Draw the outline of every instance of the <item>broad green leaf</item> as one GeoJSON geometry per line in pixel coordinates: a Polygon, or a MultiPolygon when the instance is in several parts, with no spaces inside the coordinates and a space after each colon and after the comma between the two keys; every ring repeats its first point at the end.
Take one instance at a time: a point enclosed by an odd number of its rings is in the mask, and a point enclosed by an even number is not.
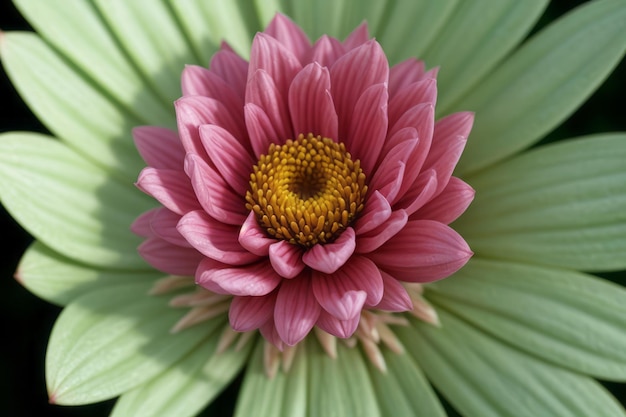
{"type": "Polygon", "coordinates": [[[96,164],[108,168],[130,184],[136,179],[139,169],[144,165],[132,142],[130,130],[142,122],[105,95],[90,79],[86,78],[36,35],[31,33],[10,32],[3,35],[1,54],[3,64],[13,84],[30,108],[50,131],[96,164]]]}
{"type": "Polygon", "coordinates": [[[377,396],[382,416],[405,417],[425,416],[430,417],[447,417],[436,395],[420,369],[408,353],[398,354],[384,348],[383,353],[388,371],[384,373],[369,363],[370,374],[377,396]]]}
{"type": "Polygon", "coordinates": [[[174,334],[169,331],[188,310],[171,308],[168,304],[169,296],[148,296],[150,286],[143,283],[122,285],[98,290],[80,297],[63,310],[52,330],[46,358],[46,371],[48,390],[52,402],[57,404],[74,405],[95,402],[114,397],[143,384],[166,370],[184,357],[201,343],[205,343],[208,338],[225,324],[225,319],[215,319],[174,334]]]}
{"type": "Polygon", "coordinates": [[[130,232],[129,227],[137,215],[146,210],[153,204],[146,196],[129,186],[123,185],[111,178],[110,174],[94,165],[63,144],[46,136],[32,133],[8,133],[0,135],[0,200],[9,212],[29,233],[52,249],[70,258],[86,264],[108,268],[145,269],[149,268],[137,253],[136,248],[142,240],[130,232]]]}
{"type": "Polygon", "coordinates": [[[382,416],[372,381],[367,369],[366,359],[358,348],[347,348],[342,342],[338,344],[338,357],[334,359],[330,358],[321,348],[315,339],[306,345],[309,371],[308,406],[308,416],[315,417],[377,417],[382,416]]]}
{"type": "Polygon", "coordinates": [[[473,259],[453,277],[429,286],[428,299],[459,316],[491,335],[507,342],[532,355],[536,355],[565,368],[589,374],[601,379],[626,381],[626,290],[619,286],[582,273],[487,260],[473,259]]]}
{"type": "MultiPolygon", "coordinates": [[[[475,0],[473,1],[461,1],[420,58],[424,59],[429,67],[440,66],[438,77],[439,95],[437,104],[439,114],[448,114],[452,104],[465,94],[494,68],[522,39],[531,29],[547,5],[547,0],[527,0],[523,1],[513,0],[475,0]]],[[[461,107],[455,106],[455,110],[475,110],[471,107],[461,107]]]]}
{"type": "Polygon", "coordinates": [[[102,88],[102,93],[120,104],[128,114],[133,114],[144,124],[175,126],[171,103],[160,100],[148,87],[146,82],[123,54],[109,30],[91,3],[81,0],[64,0],[52,2],[44,2],[36,0],[17,0],[16,5],[41,36],[61,53],[97,85],[102,88]]]}
{"type": "Polygon", "coordinates": [[[558,143],[533,150],[466,179],[476,190],[475,200],[455,226],[477,254],[487,257],[591,271],[604,271],[626,268],[626,164],[626,135],[596,135],[558,143]]]}
{"type": "Polygon", "coordinates": [[[626,413],[616,400],[598,383],[590,378],[553,365],[521,352],[493,338],[449,313],[443,308],[437,308],[443,327],[438,328],[413,320],[411,326],[398,328],[397,333],[405,346],[413,347],[411,354],[435,386],[452,405],[466,417],[535,417],[539,416],[562,417],[587,417],[591,416],[614,417],[624,417],[626,413]]]}
{"type": "Polygon", "coordinates": [[[219,331],[213,337],[197,347],[180,361],[172,365],[163,373],[154,379],[127,393],[123,394],[114,407],[111,417],[159,417],[164,416],[193,417],[224,389],[241,370],[249,356],[251,342],[240,351],[229,350],[220,354],[215,353],[219,337],[219,331]]]}
{"type": "Polygon", "coordinates": [[[77,262],[57,253],[43,244],[39,241],[35,241],[27,250],[21,260],[16,273],[16,279],[30,291],[40,297],[52,303],[59,305],[65,305],[88,292],[97,291],[107,287],[127,283],[153,281],[164,275],[156,271],[147,272],[139,271],[122,271],[97,268],[83,264],[77,262]]]}
{"type": "Polygon", "coordinates": [[[626,3],[622,0],[600,0],[587,3],[555,22],[528,41],[460,102],[455,107],[476,112],[476,122],[457,171],[463,175],[480,170],[521,150],[532,144],[555,127],[574,111],[602,82],[622,58],[626,49],[626,3]]]}

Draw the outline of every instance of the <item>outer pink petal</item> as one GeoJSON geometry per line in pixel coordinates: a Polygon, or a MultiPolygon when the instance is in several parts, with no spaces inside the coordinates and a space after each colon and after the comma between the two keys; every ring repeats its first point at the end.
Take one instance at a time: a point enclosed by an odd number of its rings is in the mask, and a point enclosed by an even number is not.
{"type": "Polygon", "coordinates": [[[274,311],[276,296],[276,291],[266,296],[256,297],[242,297],[238,296],[234,297],[230,305],[229,314],[229,321],[232,328],[237,331],[244,332],[253,330],[259,328],[272,319],[274,311]]]}
{"type": "Polygon", "coordinates": [[[355,230],[351,227],[347,227],[334,242],[321,245],[315,245],[302,255],[302,260],[306,265],[319,272],[327,274],[332,274],[345,264],[354,252],[356,246],[355,235],[355,230]]]}
{"type": "Polygon", "coordinates": [[[346,50],[344,46],[335,38],[330,37],[326,35],[322,35],[315,43],[310,51],[308,56],[305,60],[305,62],[316,62],[325,67],[329,67],[340,57],[345,54],[346,50]]]}
{"type": "Polygon", "coordinates": [[[364,257],[357,256],[352,258],[345,266],[332,275],[323,274],[313,271],[312,276],[312,288],[315,296],[322,308],[340,320],[347,320],[359,315],[364,305],[374,306],[379,303],[382,298],[384,289],[383,282],[379,269],[372,261],[364,257]]]}
{"type": "Polygon", "coordinates": [[[244,249],[238,242],[238,227],[221,223],[216,221],[211,218],[202,210],[198,210],[190,212],[183,216],[178,225],[177,229],[186,239],[191,245],[204,255],[212,259],[231,265],[241,265],[248,264],[257,260],[258,256],[251,253],[244,249]]]}
{"type": "Polygon", "coordinates": [[[224,223],[235,225],[240,225],[246,218],[245,202],[242,196],[233,192],[221,175],[212,168],[198,156],[190,153],[185,160],[185,170],[189,176],[197,198],[203,209],[214,219],[224,223]]]}
{"type": "Polygon", "coordinates": [[[239,267],[229,267],[209,262],[203,263],[196,273],[196,283],[209,290],[219,293],[240,296],[265,296],[274,290],[283,279],[274,271],[266,261],[261,261],[256,263],[239,267]]]}
{"type": "Polygon", "coordinates": [[[475,192],[473,188],[461,180],[455,177],[451,177],[448,183],[441,193],[426,204],[410,217],[413,219],[428,219],[437,221],[445,224],[449,224],[458,218],[467,208],[474,198],[475,192]]]}
{"type": "Polygon", "coordinates": [[[157,269],[170,274],[188,276],[193,276],[203,257],[204,256],[194,249],[190,248],[186,248],[175,245],[157,237],[152,237],[144,241],[138,248],[139,254],[151,265],[157,269]]]}
{"type": "Polygon", "coordinates": [[[406,211],[408,215],[412,214],[428,202],[435,196],[438,189],[437,173],[433,170],[427,170],[429,171],[422,172],[403,197],[394,206],[394,208],[401,208],[406,211]]]}
{"type": "Polygon", "coordinates": [[[141,126],[133,129],[132,132],[135,144],[142,157],[148,166],[161,169],[179,169],[184,158],[185,152],[177,133],[169,129],[155,126],[141,126]]]}
{"type": "Polygon", "coordinates": [[[278,241],[274,240],[275,243],[271,244],[269,248],[269,257],[271,265],[278,274],[285,278],[291,279],[299,275],[304,270],[305,265],[302,260],[302,248],[283,240],[278,241]]]}
{"type": "Polygon", "coordinates": [[[409,85],[414,83],[422,78],[425,72],[424,63],[414,58],[410,58],[400,63],[395,65],[390,69],[389,84],[390,97],[394,97],[406,87],[409,85]]]}
{"type": "Polygon", "coordinates": [[[268,34],[276,39],[297,57],[302,63],[304,58],[308,53],[311,47],[310,41],[302,29],[283,14],[277,13],[265,30],[264,33],[268,34]]]}
{"type": "Polygon", "coordinates": [[[362,234],[366,233],[381,225],[391,216],[392,210],[389,203],[379,191],[375,190],[367,199],[366,203],[363,210],[354,225],[355,232],[357,237],[362,234]]]}
{"type": "Polygon", "coordinates": [[[399,143],[385,155],[372,178],[370,182],[370,188],[379,190],[393,206],[399,193],[402,197],[401,187],[405,181],[405,173],[413,168],[413,160],[410,159],[419,143],[418,138],[406,140],[399,143]],[[393,187],[388,187],[389,184],[393,184],[393,187]]]}
{"type": "Polygon", "coordinates": [[[139,189],[155,198],[166,207],[177,214],[182,215],[190,211],[200,208],[188,178],[183,171],[157,169],[149,167],[143,169],[139,175],[136,185],[139,189]]]}
{"type": "Polygon", "coordinates": [[[254,212],[250,211],[247,217],[241,227],[238,240],[242,247],[259,256],[268,256],[271,245],[276,243],[276,239],[269,238],[263,229],[259,226],[254,212]]]}
{"type": "Polygon", "coordinates": [[[381,246],[402,229],[406,224],[408,220],[408,214],[403,210],[396,210],[391,215],[389,219],[384,223],[370,232],[364,234],[358,237],[357,242],[356,253],[361,254],[372,252],[381,246]]]}
{"type": "Polygon", "coordinates": [[[130,228],[133,233],[139,236],[144,237],[149,237],[154,236],[150,223],[152,219],[156,212],[163,209],[163,207],[158,207],[153,209],[152,209],[145,212],[135,219],[130,228]]]}
{"type": "Polygon", "coordinates": [[[218,75],[226,84],[230,86],[237,95],[243,100],[245,94],[245,90],[248,74],[248,62],[232,51],[226,49],[222,49],[211,57],[210,67],[210,71],[218,75]]]}
{"type": "Polygon", "coordinates": [[[283,281],[278,292],[274,314],[274,320],[277,331],[283,341],[288,345],[292,346],[298,343],[308,334],[315,324],[320,314],[321,308],[317,301],[311,292],[311,279],[306,275],[301,275],[295,279],[283,281]]]}
{"type": "Polygon", "coordinates": [[[375,251],[370,254],[370,258],[382,269],[392,274],[398,279],[413,282],[429,282],[444,278],[455,272],[463,266],[473,254],[466,242],[453,229],[439,222],[428,220],[416,220],[408,222],[404,229],[375,251]]]}
{"type": "Polygon", "coordinates": [[[384,285],[384,292],[380,303],[375,306],[378,309],[386,311],[397,312],[409,311],[413,309],[413,305],[410,297],[405,289],[396,278],[383,271],[380,270],[384,285]]]}
{"type": "Polygon", "coordinates": [[[356,315],[352,318],[347,320],[340,320],[324,310],[322,310],[316,324],[320,328],[328,333],[340,338],[347,338],[353,335],[357,328],[361,317],[360,314],[356,315]]]}
{"type": "Polygon", "coordinates": [[[367,23],[363,22],[352,31],[344,41],[343,44],[346,50],[350,50],[362,45],[367,42],[370,38],[367,23]]]}
{"type": "Polygon", "coordinates": [[[282,125],[277,127],[281,130],[277,131],[270,118],[260,106],[251,103],[247,103],[244,108],[246,123],[254,155],[258,158],[263,154],[267,154],[270,144],[274,143],[279,144],[283,144],[288,138],[289,133],[285,134],[282,125]]]}
{"type": "Polygon", "coordinates": [[[207,153],[223,178],[232,188],[239,195],[244,196],[249,187],[250,173],[255,162],[245,148],[238,142],[236,138],[225,129],[219,126],[213,125],[204,125],[200,127],[200,137],[207,153]]]}
{"type": "Polygon", "coordinates": [[[164,240],[178,246],[191,248],[191,245],[186,240],[178,231],[176,228],[181,216],[165,208],[156,211],[151,219],[150,226],[154,234],[164,240]]]}
{"type": "Polygon", "coordinates": [[[182,71],[181,84],[183,96],[203,96],[216,99],[222,102],[230,113],[242,115],[243,99],[239,94],[220,77],[216,73],[212,72],[205,68],[193,65],[189,65],[182,71]]]}
{"type": "Polygon", "coordinates": [[[317,62],[308,65],[296,75],[289,90],[289,107],[293,128],[294,135],[311,133],[336,140],[338,133],[338,121],[330,91],[330,75],[327,68],[320,66],[317,62]]]}
{"type": "Polygon", "coordinates": [[[389,100],[389,125],[393,126],[406,111],[417,104],[424,103],[435,105],[437,96],[437,85],[435,79],[426,79],[414,83],[406,87],[389,100]]]}

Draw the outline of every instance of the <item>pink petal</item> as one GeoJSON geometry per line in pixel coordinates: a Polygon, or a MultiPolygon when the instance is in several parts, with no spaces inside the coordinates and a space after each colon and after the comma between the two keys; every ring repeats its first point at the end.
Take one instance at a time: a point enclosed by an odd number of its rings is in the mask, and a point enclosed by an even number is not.
{"type": "Polygon", "coordinates": [[[177,133],[169,129],[155,126],[141,126],[133,129],[132,133],[136,147],[147,165],[159,169],[179,169],[184,158],[185,152],[177,133]]]}
{"type": "Polygon", "coordinates": [[[418,139],[414,139],[406,140],[399,143],[387,153],[377,169],[370,182],[370,187],[380,191],[393,206],[399,193],[401,195],[401,187],[405,181],[405,172],[413,167],[413,161],[410,159],[419,143],[418,139]]]}
{"type": "Polygon", "coordinates": [[[417,104],[430,104],[434,107],[437,96],[437,85],[435,79],[426,79],[414,83],[406,87],[389,100],[389,125],[393,126],[406,111],[417,104]]]}
{"type": "Polygon", "coordinates": [[[263,261],[244,266],[233,267],[208,261],[202,263],[196,274],[196,283],[211,291],[222,294],[230,294],[238,296],[263,296],[268,294],[274,290],[283,279],[278,275],[275,272],[267,262],[263,261]]]}
{"type": "Polygon", "coordinates": [[[315,324],[320,314],[321,308],[317,301],[311,292],[311,281],[309,276],[302,275],[294,279],[283,281],[278,292],[274,314],[274,320],[277,331],[283,341],[288,345],[292,346],[298,343],[308,334],[315,324]]]}
{"type": "Polygon", "coordinates": [[[238,194],[243,196],[249,188],[250,175],[253,166],[255,162],[245,148],[225,129],[219,126],[213,125],[204,125],[200,127],[200,137],[208,155],[217,168],[222,177],[232,188],[238,194]]]}
{"type": "Polygon", "coordinates": [[[269,238],[263,229],[259,226],[254,212],[251,210],[241,227],[238,240],[242,247],[259,256],[268,256],[271,245],[276,243],[276,239],[269,238]]]}
{"type": "Polygon", "coordinates": [[[283,14],[277,13],[270,23],[266,28],[264,32],[277,40],[289,50],[295,56],[302,62],[304,58],[308,53],[311,47],[310,41],[302,29],[283,14]]]}
{"type": "Polygon", "coordinates": [[[381,246],[402,229],[406,224],[408,220],[408,214],[403,210],[396,210],[391,215],[389,219],[384,223],[370,232],[369,232],[358,237],[357,244],[356,253],[360,254],[372,252],[381,246]]]}
{"type": "Polygon", "coordinates": [[[409,311],[413,309],[413,305],[410,297],[404,287],[392,276],[383,271],[380,271],[384,285],[384,292],[380,303],[375,306],[376,308],[384,311],[399,312],[409,311]]]}
{"type": "Polygon", "coordinates": [[[177,214],[182,215],[190,211],[200,208],[200,206],[196,199],[188,177],[181,171],[158,169],[148,167],[143,169],[139,175],[136,185],[139,189],[155,198],[166,207],[177,214]]]}
{"type": "Polygon", "coordinates": [[[362,167],[366,175],[372,173],[384,144],[386,137],[388,125],[387,113],[388,97],[387,87],[386,83],[373,85],[365,90],[356,103],[350,122],[350,127],[347,135],[344,139],[347,148],[355,158],[360,159],[362,167]]]}
{"type": "Polygon", "coordinates": [[[394,124],[389,126],[389,136],[393,136],[402,129],[409,127],[416,129],[424,150],[424,157],[425,157],[432,141],[432,137],[434,129],[434,106],[429,103],[422,103],[414,106],[409,109],[402,115],[398,119],[394,124]]]}
{"type": "Polygon", "coordinates": [[[347,338],[353,335],[357,328],[361,318],[360,313],[347,320],[341,320],[335,317],[326,311],[322,310],[316,324],[319,328],[330,334],[340,338],[347,338]]]}
{"type": "Polygon", "coordinates": [[[403,197],[394,206],[394,208],[401,208],[405,210],[409,216],[412,214],[432,199],[436,193],[438,188],[437,173],[433,170],[429,170],[420,174],[416,180],[403,197]]]}
{"type": "Polygon", "coordinates": [[[311,133],[336,140],[338,133],[338,122],[330,90],[330,75],[327,68],[323,68],[317,62],[308,65],[296,75],[289,90],[289,105],[294,135],[311,133]]]}
{"type": "Polygon", "coordinates": [[[192,65],[187,65],[182,73],[181,84],[183,96],[203,96],[215,99],[223,103],[229,113],[242,116],[243,98],[239,95],[220,77],[215,73],[203,67],[192,65]]]}
{"type": "Polygon", "coordinates": [[[165,208],[161,208],[155,212],[151,220],[150,225],[154,235],[166,241],[178,246],[191,248],[191,245],[186,240],[178,231],[176,228],[181,216],[165,208]]]}
{"type": "Polygon", "coordinates": [[[222,49],[212,56],[210,64],[210,71],[218,75],[243,101],[248,74],[248,62],[232,51],[226,49],[222,49]]]}
{"type": "Polygon", "coordinates": [[[263,337],[276,347],[280,351],[284,351],[285,345],[283,341],[280,337],[276,328],[273,317],[261,326],[259,330],[263,337]]]}
{"type": "Polygon", "coordinates": [[[189,176],[197,198],[203,209],[214,219],[224,223],[235,225],[240,225],[245,220],[246,212],[244,199],[238,194],[234,193],[232,189],[225,181],[222,176],[213,169],[197,155],[189,153],[185,160],[185,170],[189,176]]]}
{"type": "Polygon", "coordinates": [[[300,274],[305,267],[305,265],[302,260],[302,248],[283,240],[278,241],[274,240],[274,243],[269,248],[269,256],[270,262],[275,271],[282,277],[290,279],[295,277],[300,274]]]}
{"type": "Polygon", "coordinates": [[[138,252],[150,265],[159,270],[174,275],[193,276],[198,266],[203,258],[201,254],[194,249],[182,247],[175,245],[157,237],[152,237],[144,241],[138,248],[138,252]]]}
{"type": "Polygon", "coordinates": [[[238,227],[218,222],[214,220],[201,210],[186,213],[178,223],[178,230],[186,239],[195,248],[204,255],[212,259],[231,265],[243,265],[256,261],[259,257],[251,253],[244,249],[238,242],[238,227]]]}
{"type": "Polygon", "coordinates": [[[449,182],[439,195],[434,198],[414,213],[410,219],[428,219],[437,221],[444,224],[449,224],[458,218],[467,208],[474,198],[475,192],[473,188],[461,180],[455,177],[451,177],[449,182]]]}
{"type": "Polygon", "coordinates": [[[272,319],[274,311],[276,296],[276,291],[266,296],[256,297],[243,296],[245,297],[238,296],[234,297],[230,305],[229,314],[229,321],[232,328],[237,331],[244,332],[250,331],[259,328],[272,319]]]}
{"type": "Polygon", "coordinates": [[[381,225],[384,222],[390,217],[392,212],[390,204],[379,191],[375,190],[367,199],[363,210],[355,223],[354,227],[356,236],[366,233],[381,225]]]}
{"type": "Polygon", "coordinates": [[[135,219],[130,228],[133,233],[139,236],[144,237],[149,237],[154,236],[150,223],[152,219],[156,212],[163,209],[161,206],[156,208],[152,209],[145,212],[135,219]]]}
{"type": "Polygon", "coordinates": [[[326,35],[322,35],[315,43],[310,51],[308,56],[305,60],[305,62],[315,62],[324,67],[330,67],[339,58],[344,55],[346,51],[343,45],[335,38],[330,37],[326,35]]]}
{"type": "Polygon", "coordinates": [[[382,298],[384,289],[380,271],[374,263],[365,257],[355,256],[339,270],[330,276],[314,271],[312,275],[312,288],[315,296],[322,308],[340,320],[347,320],[359,314],[365,305],[373,306],[379,303],[382,298]]]}
{"type": "MultiPolygon", "coordinates": [[[[254,104],[250,103],[244,106],[246,124],[250,138],[252,148],[255,156],[258,158],[263,154],[267,154],[269,148],[271,143],[282,144],[289,138],[281,131],[277,131],[272,123],[272,121],[262,108],[254,104]]],[[[278,127],[283,130],[283,125],[278,127]]]]}
{"type": "Polygon", "coordinates": [[[424,63],[414,58],[410,58],[400,63],[395,65],[390,69],[389,84],[390,97],[394,97],[406,87],[409,85],[414,83],[422,78],[425,70],[424,63]]]}
{"type": "Polygon", "coordinates": [[[347,227],[339,236],[336,240],[331,243],[323,244],[316,244],[302,255],[302,262],[317,271],[327,274],[332,274],[345,264],[354,252],[356,246],[355,235],[355,230],[351,227],[347,227]]]}
{"type": "Polygon", "coordinates": [[[343,44],[346,50],[350,50],[360,46],[370,40],[370,36],[368,30],[367,22],[364,22],[361,24],[352,31],[344,41],[343,44]]]}
{"type": "Polygon", "coordinates": [[[382,269],[393,275],[398,279],[411,282],[429,282],[444,278],[455,272],[463,266],[473,254],[465,241],[453,229],[439,222],[428,220],[414,220],[408,222],[404,229],[368,256],[382,269]]]}

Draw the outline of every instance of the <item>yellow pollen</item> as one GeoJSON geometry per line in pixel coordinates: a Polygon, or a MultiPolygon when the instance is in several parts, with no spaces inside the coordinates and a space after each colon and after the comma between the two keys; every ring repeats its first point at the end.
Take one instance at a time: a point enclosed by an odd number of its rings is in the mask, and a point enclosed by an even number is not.
{"type": "Polygon", "coordinates": [[[306,137],[301,133],[295,141],[290,139],[283,145],[271,144],[267,154],[261,156],[250,177],[250,188],[246,196],[246,206],[248,210],[253,210],[259,223],[270,236],[303,246],[310,247],[318,243],[328,243],[335,239],[355,218],[363,208],[365,195],[367,191],[366,178],[360,166],[360,161],[352,159],[344,144],[309,133],[306,137]]]}

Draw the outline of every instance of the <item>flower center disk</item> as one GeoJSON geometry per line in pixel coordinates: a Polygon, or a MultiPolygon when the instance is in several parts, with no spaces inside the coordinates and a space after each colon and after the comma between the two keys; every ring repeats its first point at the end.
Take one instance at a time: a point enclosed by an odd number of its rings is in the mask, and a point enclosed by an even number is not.
{"type": "Polygon", "coordinates": [[[271,144],[267,154],[260,157],[251,174],[250,188],[246,196],[247,210],[253,210],[259,223],[270,236],[309,248],[318,243],[332,242],[355,218],[363,208],[367,186],[365,182],[366,177],[361,168],[359,160],[352,160],[350,153],[346,151],[345,145],[324,137],[300,134],[296,140],[288,139],[284,145],[271,144]]]}

